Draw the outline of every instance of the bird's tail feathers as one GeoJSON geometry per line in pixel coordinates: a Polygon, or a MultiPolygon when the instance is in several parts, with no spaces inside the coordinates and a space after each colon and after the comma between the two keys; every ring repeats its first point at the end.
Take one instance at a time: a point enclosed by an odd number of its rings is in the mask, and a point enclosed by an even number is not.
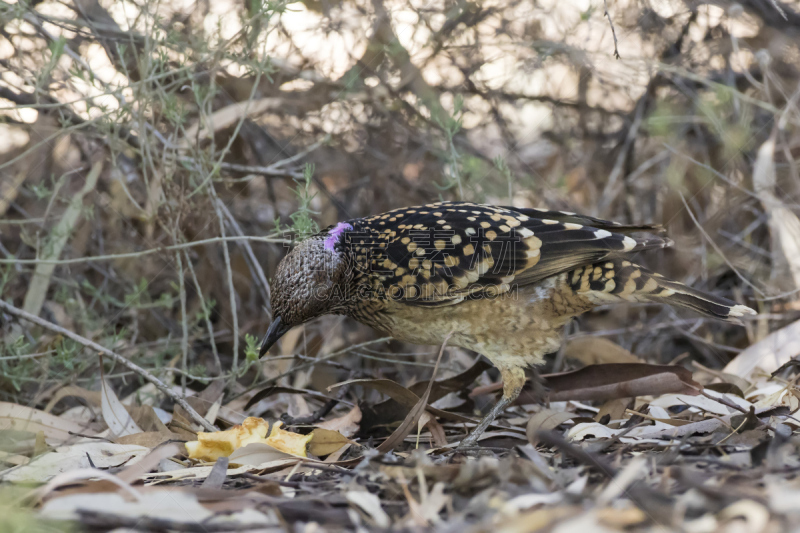
{"type": "Polygon", "coordinates": [[[621,301],[662,303],[690,309],[703,315],[727,321],[738,322],[738,318],[747,315],[755,315],[756,311],[748,307],[727,299],[692,288],[679,282],[670,280],[645,268],[622,259],[614,259],[581,267],[569,273],[567,281],[575,293],[583,296],[597,305],[621,301]]]}

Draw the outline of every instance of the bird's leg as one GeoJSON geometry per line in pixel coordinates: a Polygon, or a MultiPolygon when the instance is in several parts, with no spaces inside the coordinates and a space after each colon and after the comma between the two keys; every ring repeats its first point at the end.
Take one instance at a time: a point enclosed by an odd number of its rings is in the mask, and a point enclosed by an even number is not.
{"type": "Polygon", "coordinates": [[[472,448],[477,446],[478,440],[481,435],[495,419],[502,412],[517,399],[526,380],[524,369],[520,367],[500,368],[501,375],[503,379],[503,396],[493,407],[490,411],[480,422],[470,434],[459,444],[458,449],[472,448]]]}

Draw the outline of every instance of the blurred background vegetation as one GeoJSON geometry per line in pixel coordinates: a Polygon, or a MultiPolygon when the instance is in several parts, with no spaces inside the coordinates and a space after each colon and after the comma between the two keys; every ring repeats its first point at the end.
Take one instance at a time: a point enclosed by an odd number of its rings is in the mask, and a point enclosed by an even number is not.
{"type": "MultiPolygon", "coordinates": [[[[650,362],[693,361],[718,369],[745,347],[800,317],[800,1],[747,0],[741,3],[668,0],[487,0],[305,0],[301,2],[239,0],[0,1],[0,292],[4,300],[117,351],[185,390],[201,390],[213,381],[225,381],[229,399],[274,383],[318,390],[361,371],[407,383],[430,374],[435,348],[402,345],[342,317],[325,317],[285,336],[276,357],[256,363],[257,342],[270,322],[269,279],[294,237],[349,218],[443,198],[576,211],[624,223],[663,223],[676,247],[636,258],[661,273],[756,308],[762,314],[739,328],[652,305],[602,309],[580,318],[568,331],[567,348],[548,365],[559,371],[585,359],[600,337],[650,362]]],[[[96,355],[67,339],[0,315],[0,400],[39,406],[67,383],[97,390],[100,362],[96,355]]],[[[140,377],[105,360],[105,373],[128,392],[141,387],[140,377]]],[[[469,366],[477,354],[451,349],[445,368],[451,373],[469,366]]],[[[315,408],[317,400],[293,395],[287,409],[297,416],[315,408]]]]}

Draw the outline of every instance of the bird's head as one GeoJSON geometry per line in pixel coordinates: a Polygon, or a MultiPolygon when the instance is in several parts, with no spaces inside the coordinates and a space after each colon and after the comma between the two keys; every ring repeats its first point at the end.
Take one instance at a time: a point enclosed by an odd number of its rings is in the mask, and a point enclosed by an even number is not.
{"type": "Polygon", "coordinates": [[[352,277],[346,255],[342,252],[343,233],[353,227],[348,223],[339,223],[338,225],[299,243],[278,265],[271,289],[271,303],[273,314],[273,320],[262,342],[259,356],[263,356],[278,339],[291,328],[323,315],[337,312],[347,297],[347,281],[352,277]]]}

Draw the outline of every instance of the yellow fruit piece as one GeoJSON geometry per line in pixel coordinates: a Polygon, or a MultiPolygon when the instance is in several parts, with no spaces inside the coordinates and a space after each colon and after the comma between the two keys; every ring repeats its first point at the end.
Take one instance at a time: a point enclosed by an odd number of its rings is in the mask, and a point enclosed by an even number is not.
{"type": "Polygon", "coordinates": [[[307,445],[313,437],[313,434],[303,435],[284,430],[280,428],[281,422],[276,422],[269,437],[263,442],[279,450],[296,456],[307,457],[307,445]]]}
{"type": "Polygon", "coordinates": [[[258,442],[265,443],[279,450],[296,456],[307,457],[306,448],[313,435],[302,435],[281,429],[282,422],[277,422],[273,424],[269,437],[266,436],[269,429],[269,423],[261,418],[249,417],[240,424],[224,431],[210,433],[202,432],[197,433],[198,440],[185,443],[190,458],[207,461],[214,461],[220,457],[231,455],[234,451],[248,444],[258,442]]]}

